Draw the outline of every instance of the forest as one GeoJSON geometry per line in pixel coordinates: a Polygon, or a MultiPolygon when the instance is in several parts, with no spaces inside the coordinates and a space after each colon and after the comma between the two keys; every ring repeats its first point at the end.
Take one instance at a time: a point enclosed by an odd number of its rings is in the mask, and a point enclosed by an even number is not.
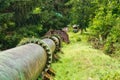
{"type": "MultiPolygon", "coordinates": [[[[120,59],[120,0],[0,0],[0,51],[12,48],[18,45],[20,41],[24,39],[25,38],[33,38],[31,37],[39,38],[45,35],[45,33],[49,31],[51,29],[56,30],[60,30],[65,27],[66,27],[70,30],[68,32],[69,36],[76,35],[77,42],[80,42],[84,37],[80,37],[86,35],[86,39],[85,37],[86,42],[92,45],[92,48],[103,51],[104,54],[117,59],[118,63],[120,59]],[[77,33],[72,32],[73,30],[72,26],[76,24],[79,25],[79,32],[77,33]]],[[[106,79],[99,79],[102,80],[120,80],[120,75],[119,77],[110,79],[104,78],[106,79]]],[[[91,80],[100,80],[98,79],[88,79],[91,80]]],[[[74,43],[71,40],[70,44],[74,43]]],[[[73,79],[65,79],[68,80],[75,80],[73,79]]],[[[58,80],[64,80],[62,79],[55,79],[58,80]]],[[[63,44],[63,46],[66,45],[67,44],[63,44]]],[[[82,79],[85,80],[89,80],[87,79],[82,79]]],[[[116,74],[115,76],[112,77],[116,77],[116,74]]],[[[70,37],[73,38],[75,37],[70,37]]],[[[80,79],[75,79],[78,80],[80,79]]]]}

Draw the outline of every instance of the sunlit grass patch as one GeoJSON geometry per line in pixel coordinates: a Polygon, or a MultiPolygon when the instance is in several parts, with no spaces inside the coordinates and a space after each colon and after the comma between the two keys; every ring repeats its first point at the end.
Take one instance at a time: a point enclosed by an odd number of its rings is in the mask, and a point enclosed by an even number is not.
{"type": "Polygon", "coordinates": [[[70,39],[74,42],[71,42],[71,44],[63,46],[62,51],[63,49],[64,54],[60,54],[61,58],[59,62],[52,64],[53,69],[57,72],[56,73],[55,80],[120,80],[120,63],[116,60],[107,55],[105,55],[102,51],[98,50],[92,48],[91,45],[86,42],[85,35],[84,37],[84,41],[82,38],[83,37],[81,34],[80,36],[79,35],[79,33],[75,34],[73,33],[69,33],[70,35],[70,39]],[[81,36],[82,41],[76,41],[76,37],[79,36],[80,38],[81,36]]]}

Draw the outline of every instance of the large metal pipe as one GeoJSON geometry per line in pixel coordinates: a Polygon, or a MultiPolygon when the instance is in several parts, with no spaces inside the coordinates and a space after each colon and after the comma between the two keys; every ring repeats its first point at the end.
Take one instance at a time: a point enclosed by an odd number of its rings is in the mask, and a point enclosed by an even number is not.
{"type": "MultiPolygon", "coordinates": [[[[1,52],[0,53],[0,80],[36,80],[41,73],[45,66],[47,61],[47,56],[46,52],[44,48],[37,44],[31,43],[18,47],[11,49],[1,52]]],[[[46,38],[46,39],[41,40],[50,48],[51,52],[54,52],[55,48],[56,48],[55,43],[53,40],[49,39],[46,38]]]]}

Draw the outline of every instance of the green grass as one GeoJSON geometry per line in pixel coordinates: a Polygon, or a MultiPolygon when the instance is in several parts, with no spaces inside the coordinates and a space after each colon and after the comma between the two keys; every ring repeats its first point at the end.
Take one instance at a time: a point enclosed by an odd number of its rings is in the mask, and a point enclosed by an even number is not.
{"type": "Polygon", "coordinates": [[[52,68],[56,71],[56,75],[54,79],[57,80],[120,80],[120,62],[119,62],[115,59],[114,59],[109,56],[104,54],[102,51],[94,49],[91,46],[86,40],[87,40],[86,35],[81,35],[78,33],[75,34],[71,32],[69,34],[71,42],[70,44],[66,45],[64,43],[62,50],[64,53],[65,54],[60,54],[61,58],[60,61],[57,62],[52,64],[52,68]]]}

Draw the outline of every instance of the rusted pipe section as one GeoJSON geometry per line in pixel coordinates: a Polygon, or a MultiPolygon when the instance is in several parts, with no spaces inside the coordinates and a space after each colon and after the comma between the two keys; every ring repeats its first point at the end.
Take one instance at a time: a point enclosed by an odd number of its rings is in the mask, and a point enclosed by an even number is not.
{"type": "MultiPolygon", "coordinates": [[[[38,77],[46,67],[47,66],[49,66],[45,64],[49,64],[50,66],[49,59],[52,59],[47,57],[49,57],[54,54],[52,53],[55,51],[56,45],[55,41],[51,40],[53,39],[46,38],[41,40],[39,41],[38,39],[37,41],[33,43],[29,43],[22,46],[21,46],[11,49],[0,52],[0,80],[36,80],[38,77]],[[50,54],[49,52],[50,49],[50,54]]],[[[60,44],[58,41],[59,41],[58,38],[55,37],[55,40],[60,44]]]]}

